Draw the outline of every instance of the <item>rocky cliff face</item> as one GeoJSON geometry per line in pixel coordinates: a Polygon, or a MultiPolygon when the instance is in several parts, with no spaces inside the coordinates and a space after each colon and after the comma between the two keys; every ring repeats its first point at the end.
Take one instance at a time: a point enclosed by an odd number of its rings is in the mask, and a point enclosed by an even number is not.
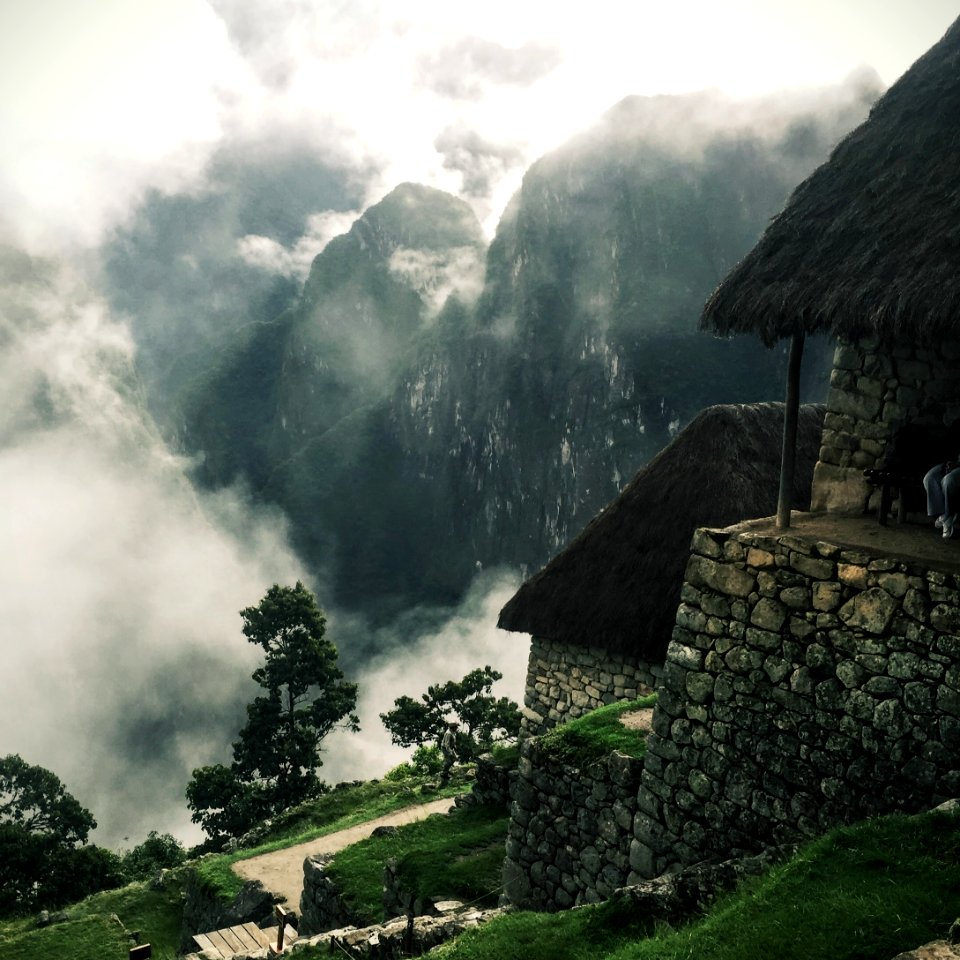
{"type": "MultiPolygon", "coordinates": [[[[596,128],[533,165],[507,211],[482,265],[480,231],[464,203],[427,188],[404,184],[317,257],[298,306],[273,322],[249,327],[191,403],[188,443],[207,452],[206,478],[214,483],[244,474],[263,497],[287,510],[300,548],[312,562],[332,572],[335,600],[346,605],[402,607],[414,601],[455,599],[480,566],[508,564],[535,569],[567,541],[699,410],[712,403],[780,399],[786,356],[746,338],[719,341],[696,331],[700,307],[715,285],[750,247],[798,180],[826,155],[829,144],[860,118],[870,97],[864,94],[826,112],[779,116],[764,135],[713,113],[711,97],[632,98],[615,107],[596,128]]],[[[807,350],[805,399],[823,399],[829,348],[825,343],[807,350]]]]}

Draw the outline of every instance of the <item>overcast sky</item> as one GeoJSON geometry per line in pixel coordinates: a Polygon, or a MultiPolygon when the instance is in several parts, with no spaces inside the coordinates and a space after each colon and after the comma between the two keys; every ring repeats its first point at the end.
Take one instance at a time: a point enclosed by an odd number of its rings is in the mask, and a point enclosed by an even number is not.
{"type": "Polygon", "coordinates": [[[0,14],[0,237],[40,250],[96,244],[110,227],[126,218],[146,188],[198,189],[207,159],[224,140],[261,146],[295,139],[316,149],[318,157],[361,169],[370,203],[402,180],[412,179],[466,194],[490,227],[529,161],[591,123],[624,95],[670,93],[716,88],[736,96],[836,83],[861,65],[871,65],[889,85],[945,31],[958,12],[948,0],[880,4],[866,0],[679,0],[670,4],[643,0],[597,0],[585,5],[547,0],[496,0],[467,4],[450,0],[58,0],[3,4],[0,14]]]}

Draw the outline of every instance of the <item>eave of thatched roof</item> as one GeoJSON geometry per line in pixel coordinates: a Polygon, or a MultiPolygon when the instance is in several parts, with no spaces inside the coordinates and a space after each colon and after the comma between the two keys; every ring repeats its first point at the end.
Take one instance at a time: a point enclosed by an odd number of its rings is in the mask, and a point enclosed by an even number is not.
{"type": "MultiPolygon", "coordinates": [[[[784,404],[716,405],[705,410],[633,478],[618,498],[588,524],[584,531],[540,572],[525,582],[500,613],[499,627],[571,643],[629,653],[651,661],[662,660],[671,635],[692,534],[699,526],[725,526],[738,521],[771,515],[776,509],[784,404]]],[[[799,510],[808,508],[813,467],[818,455],[825,408],[811,405],[800,408],[794,502],[799,510]]]]}
{"type": "Polygon", "coordinates": [[[905,336],[927,342],[960,329],[960,181],[957,158],[960,154],[960,20],[877,101],[868,119],[837,146],[829,160],[795,190],[783,212],[774,219],[755,248],[734,269],[706,303],[701,324],[722,334],[752,332],[769,344],[798,331],[827,331],[846,340],[875,335],[886,341],[905,336]]]}

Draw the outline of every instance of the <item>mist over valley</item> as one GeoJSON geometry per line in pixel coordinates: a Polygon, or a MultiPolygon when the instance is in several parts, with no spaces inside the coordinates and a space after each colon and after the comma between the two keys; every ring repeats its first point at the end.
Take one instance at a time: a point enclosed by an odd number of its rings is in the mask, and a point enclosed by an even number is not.
{"type": "MultiPolygon", "coordinates": [[[[704,300],[753,244],[793,190],[865,116],[892,76],[850,64],[831,81],[721,92],[708,84],[628,83],[622,62],[583,103],[571,95],[572,41],[519,14],[512,36],[486,37],[439,13],[435,32],[367,5],[352,18],[315,4],[196,4],[193,41],[214,54],[185,60],[182,76],[142,105],[156,109],[153,140],[135,148],[112,133],[94,150],[94,119],[79,134],[50,106],[79,149],[36,173],[32,121],[11,108],[11,143],[0,152],[0,338],[0,535],[8,692],[0,704],[2,750],[53,770],[100,824],[92,839],[114,849],[130,847],[154,829],[197,843],[183,794],[193,768],[226,761],[254,689],[255,654],[241,633],[238,611],[257,602],[271,584],[307,583],[324,609],[344,674],[359,684],[360,734],[337,731],[322,744],[325,781],[378,777],[406,757],[377,718],[397,698],[489,663],[505,675],[495,692],[522,702],[528,648],[524,637],[496,630],[497,613],[524,580],[562,548],[706,405],[781,399],[787,355],[746,338],[717,339],[696,329],[704,300]],[[365,87],[357,49],[379,49],[385,68],[365,87]],[[532,118],[555,82],[569,104],[532,118]],[[186,134],[170,118],[198,90],[186,134]],[[400,120],[400,95],[419,106],[400,120]]],[[[803,400],[824,398],[833,344],[810,342],[804,365],[803,400]]],[[[87,21],[99,43],[111,32],[99,19],[87,21]]]]}

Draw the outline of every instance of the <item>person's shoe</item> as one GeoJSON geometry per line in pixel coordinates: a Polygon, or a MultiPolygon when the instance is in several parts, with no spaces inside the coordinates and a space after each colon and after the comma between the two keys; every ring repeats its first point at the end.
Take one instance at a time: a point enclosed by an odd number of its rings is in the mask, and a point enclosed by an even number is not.
{"type": "Polygon", "coordinates": [[[954,516],[944,517],[942,528],[942,537],[945,539],[949,539],[953,537],[954,529],[954,516]]]}
{"type": "Polygon", "coordinates": [[[935,520],[934,525],[936,529],[942,529],[944,525],[944,516],[938,516],[935,520]]]}

